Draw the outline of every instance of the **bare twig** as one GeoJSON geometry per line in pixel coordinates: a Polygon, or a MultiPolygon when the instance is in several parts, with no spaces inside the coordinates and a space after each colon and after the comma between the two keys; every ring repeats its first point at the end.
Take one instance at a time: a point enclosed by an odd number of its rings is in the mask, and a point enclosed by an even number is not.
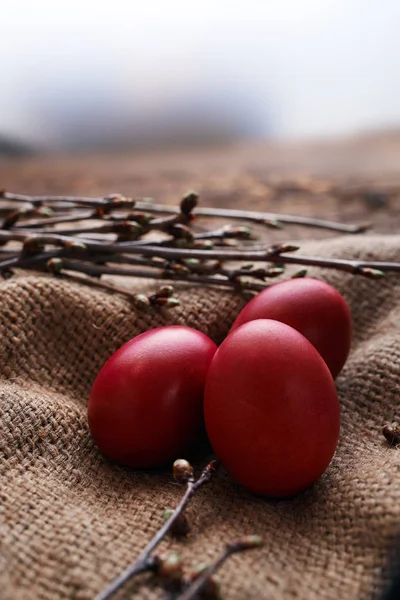
{"type": "Polygon", "coordinates": [[[0,192],[0,199],[12,202],[25,203],[35,207],[45,205],[49,206],[53,204],[91,207],[98,208],[117,208],[115,207],[123,208],[135,206],[136,200],[133,198],[127,198],[120,194],[112,194],[108,196],[95,198],[91,197],[59,196],[46,195],[38,196],[12,193],[4,190],[0,192]]]}
{"type": "MultiPolygon", "coordinates": [[[[351,233],[355,234],[365,232],[370,226],[366,224],[358,225],[348,225],[325,220],[306,217],[276,213],[244,211],[246,210],[199,207],[194,210],[193,214],[198,217],[217,218],[223,218],[231,220],[237,220],[263,224],[276,221],[283,224],[305,226],[330,230],[345,233],[351,233]]],[[[135,206],[139,210],[145,210],[148,212],[175,214],[179,211],[178,207],[138,201],[135,206]]]]}
{"type": "Polygon", "coordinates": [[[307,266],[314,266],[343,271],[356,275],[363,275],[369,277],[379,277],[385,272],[400,272],[400,262],[369,261],[325,258],[312,257],[300,255],[290,255],[282,254],[278,257],[272,256],[268,260],[272,262],[280,262],[284,264],[295,264],[307,266]]]}
{"type": "MultiPolygon", "coordinates": [[[[63,274],[67,271],[71,271],[83,273],[91,276],[108,275],[130,276],[134,277],[151,279],[188,282],[199,285],[203,285],[225,287],[238,290],[260,291],[266,287],[265,283],[252,281],[247,273],[243,277],[240,273],[234,278],[229,278],[221,276],[204,275],[187,272],[182,272],[170,270],[157,270],[134,268],[122,268],[110,266],[98,265],[63,259],[61,259],[58,273],[63,274]]],[[[121,290],[110,285],[107,286],[110,290],[119,291],[121,290]]],[[[133,294],[125,289],[122,293],[128,296],[133,294]]],[[[79,278],[84,283],[87,279],[79,278]]],[[[99,284],[96,287],[107,287],[99,284]]]]}
{"type": "Polygon", "coordinates": [[[195,480],[191,467],[187,461],[176,461],[175,466],[177,462],[187,463],[187,476],[186,480],[187,486],[186,491],[178,505],[171,516],[154,536],[134,563],[124,571],[104,590],[96,596],[95,600],[107,600],[130,579],[136,575],[145,571],[154,570],[155,566],[155,562],[151,555],[156,548],[170,531],[174,523],[179,517],[198,489],[205,484],[209,482],[218,467],[217,461],[211,461],[204,469],[199,478],[195,480]]]}
{"type": "Polygon", "coordinates": [[[197,208],[198,196],[193,192],[186,194],[178,207],[170,207],[121,196],[117,194],[96,198],[78,198],[71,196],[31,196],[1,192],[0,197],[10,208],[0,230],[0,245],[5,246],[0,253],[0,272],[10,277],[13,268],[51,270],[55,273],[135,298],[131,292],[99,281],[101,275],[119,275],[184,281],[205,286],[216,285],[238,290],[262,290],[266,285],[263,280],[282,274],[282,265],[291,264],[328,268],[369,277],[380,277],[385,272],[400,272],[400,262],[366,261],[305,256],[294,253],[298,248],[290,244],[258,245],[248,242],[252,231],[247,227],[226,225],[210,231],[194,233],[191,227],[192,215],[220,217],[272,224],[276,218],[284,222],[328,228],[355,233],[365,229],[361,226],[352,226],[288,215],[219,209],[197,208]],[[62,223],[71,223],[81,219],[94,222],[82,227],[56,228],[62,223]],[[159,231],[167,235],[159,239],[146,240],[141,237],[152,230],[159,231]],[[245,263],[235,267],[227,266],[230,262],[251,263],[264,262],[277,267],[254,267],[245,263]],[[78,278],[71,273],[80,273],[96,279],[96,283],[85,277],[78,278]],[[51,211],[61,207],[65,212],[51,216],[51,211]],[[237,246],[230,248],[219,246],[233,241],[237,246]],[[38,220],[37,216],[42,214],[47,217],[38,220]],[[22,248],[10,249],[21,244],[22,248]]]}
{"type": "Polygon", "coordinates": [[[68,273],[62,271],[58,274],[63,278],[93,287],[106,290],[126,296],[134,301],[136,301],[139,297],[139,303],[143,295],[134,293],[131,291],[101,280],[92,278],[84,278],[81,276],[68,273]]]}
{"type": "MultiPolygon", "coordinates": [[[[4,192],[1,197],[6,200],[27,203],[33,206],[49,205],[62,203],[74,206],[117,208],[131,206],[150,213],[156,213],[176,215],[181,213],[181,208],[177,206],[170,206],[154,203],[149,199],[141,199],[127,198],[117,194],[106,197],[93,198],[66,196],[34,196],[4,192]]],[[[193,214],[198,217],[217,218],[246,221],[261,224],[276,222],[291,225],[297,225],[321,228],[344,233],[362,233],[370,226],[364,225],[348,225],[320,219],[299,216],[265,212],[254,212],[242,210],[199,207],[194,210],[193,214]]]]}
{"type": "MultiPolygon", "coordinates": [[[[246,269],[228,270],[222,266],[217,269],[208,268],[206,263],[195,264],[194,260],[215,260],[219,263],[239,260],[257,262],[261,261],[280,264],[293,264],[307,266],[315,266],[343,271],[348,273],[374,278],[382,276],[384,272],[400,272],[400,263],[392,262],[354,260],[312,257],[294,254],[280,253],[279,250],[294,249],[283,246],[270,246],[260,250],[205,250],[170,248],[154,246],[137,247],[133,244],[101,244],[83,239],[84,249],[74,248],[74,238],[50,237],[40,236],[39,241],[64,244],[62,250],[50,250],[36,254],[24,256],[17,252],[14,256],[10,255],[0,261],[0,271],[15,268],[38,268],[51,258],[76,256],[79,251],[79,260],[64,262],[62,268],[81,272],[91,276],[108,275],[116,275],[177,280],[206,285],[219,285],[232,288],[259,290],[265,288],[263,284],[248,281],[254,274],[246,269]],[[107,263],[127,263],[135,267],[144,266],[150,269],[144,269],[99,265],[98,262],[107,263]],[[169,265],[173,261],[183,262],[183,264],[174,268],[169,265]],[[127,252],[139,254],[143,256],[130,256],[127,252]],[[116,254],[104,254],[111,250],[116,254]],[[165,259],[164,263],[156,259],[165,259]],[[123,253],[117,255],[118,250],[123,253]]],[[[264,275],[268,278],[268,269],[264,275]]]]}
{"type": "Polygon", "coordinates": [[[212,576],[216,573],[229,557],[236,553],[240,553],[245,551],[262,547],[263,541],[261,537],[256,535],[246,536],[228,544],[225,548],[212,564],[206,569],[185,589],[183,593],[178,596],[176,600],[192,600],[198,597],[198,595],[206,586],[212,576]]]}
{"type": "MultiPolygon", "coordinates": [[[[80,222],[93,219],[98,219],[102,218],[98,216],[97,212],[92,210],[88,212],[80,209],[75,209],[72,213],[68,214],[61,214],[53,217],[49,217],[44,219],[32,219],[28,221],[29,229],[37,229],[46,228],[53,225],[65,223],[80,222]]],[[[26,224],[23,219],[14,229],[26,228],[26,224]]]]}

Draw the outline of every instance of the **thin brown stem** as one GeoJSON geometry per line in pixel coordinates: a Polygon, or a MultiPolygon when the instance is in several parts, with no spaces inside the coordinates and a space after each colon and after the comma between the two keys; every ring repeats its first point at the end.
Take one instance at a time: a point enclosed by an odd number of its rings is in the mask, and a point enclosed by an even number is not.
{"type": "Polygon", "coordinates": [[[2,191],[0,197],[2,199],[11,202],[26,203],[35,206],[40,206],[44,204],[49,205],[54,203],[59,204],[59,203],[66,204],[92,206],[97,207],[107,205],[109,200],[106,197],[102,198],[66,196],[35,195],[18,194],[5,191],[2,191]]]}
{"type": "MultiPolygon", "coordinates": [[[[365,232],[369,225],[350,225],[314,218],[276,213],[247,211],[243,210],[206,207],[198,207],[193,212],[194,216],[213,218],[222,218],[252,222],[260,224],[270,221],[276,221],[285,224],[305,226],[330,230],[345,233],[353,233],[353,234],[365,232]]],[[[176,214],[180,211],[179,207],[160,204],[143,202],[139,200],[136,204],[136,209],[152,213],[176,214]]]]}
{"type": "Polygon", "coordinates": [[[131,299],[135,299],[137,296],[137,294],[131,291],[101,280],[92,278],[88,278],[73,274],[62,271],[59,275],[63,278],[92,287],[102,289],[116,293],[126,296],[131,299]]]}
{"type": "MultiPolygon", "coordinates": [[[[217,229],[199,233],[194,233],[192,237],[193,242],[197,242],[230,239],[241,239],[241,232],[235,232],[230,226],[225,226],[217,229]]],[[[130,245],[139,246],[144,247],[142,246],[174,247],[178,239],[174,237],[168,237],[168,238],[157,240],[152,239],[152,240],[141,239],[133,242],[129,242],[130,245]]]]}
{"type": "MultiPolygon", "coordinates": [[[[113,262],[113,256],[121,253],[115,262],[129,262],[128,258],[121,259],[121,254],[127,256],[131,254],[140,255],[145,259],[163,258],[170,261],[195,258],[200,260],[233,261],[255,262],[260,261],[282,264],[296,264],[306,266],[314,266],[339,270],[357,275],[378,276],[383,272],[400,272],[400,262],[368,261],[312,257],[294,254],[288,254],[283,251],[286,246],[272,246],[257,250],[204,250],[169,248],[154,246],[135,246],[135,243],[97,243],[90,240],[81,239],[87,248],[79,254],[82,260],[97,260],[89,253],[101,253],[102,262],[113,262]]],[[[64,251],[57,253],[53,251],[36,256],[8,258],[0,263],[0,270],[16,267],[33,267],[44,259],[63,255],[64,251]]],[[[69,244],[75,242],[74,238],[59,236],[39,236],[39,240],[51,244],[64,245],[66,252],[70,257],[69,244]]],[[[128,269],[110,272],[106,268],[102,274],[133,275],[140,277],[153,276],[155,274],[132,272],[128,269]]],[[[176,279],[206,284],[212,282],[206,278],[195,278],[190,272],[185,276],[182,272],[176,279]]],[[[0,239],[4,238],[13,239],[17,236],[20,242],[25,237],[11,232],[0,232],[0,239]]],[[[211,280],[218,285],[226,285],[221,283],[211,280]]],[[[157,267],[153,262],[150,267],[157,267]]],[[[232,287],[230,283],[226,287],[232,287]]],[[[148,265],[144,259],[144,264],[148,265]]]]}
{"type": "Polygon", "coordinates": [[[129,205],[133,207],[137,200],[133,198],[127,198],[119,194],[113,194],[109,196],[101,197],[81,197],[69,196],[35,195],[18,194],[5,191],[0,192],[0,199],[1,199],[11,202],[26,203],[33,206],[37,206],[57,204],[62,204],[76,206],[94,207],[94,208],[114,206],[113,205],[121,207],[129,205]]]}
{"type": "MultiPolygon", "coordinates": [[[[63,228],[57,228],[55,231],[57,235],[68,236],[79,236],[83,234],[111,234],[109,233],[120,234],[134,234],[134,240],[138,237],[151,231],[159,231],[168,233],[170,226],[176,222],[176,217],[169,217],[161,219],[155,219],[150,222],[143,228],[133,220],[130,220],[128,213],[124,217],[111,219],[106,217],[100,219],[101,224],[90,225],[81,227],[63,228]]],[[[21,233],[30,234],[30,223],[23,227],[19,227],[14,229],[21,233]]],[[[44,228],[33,232],[39,235],[49,233],[48,229],[44,228]]],[[[84,220],[94,220],[99,217],[92,216],[84,220]]],[[[173,241],[176,238],[172,237],[167,242],[173,241]]],[[[203,233],[199,239],[205,239],[203,233]]],[[[79,218],[79,223],[83,220],[79,218]]]]}
{"type": "Polygon", "coordinates": [[[371,261],[324,258],[312,257],[300,255],[290,255],[282,254],[278,257],[272,257],[268,259],[272,262],[281,262],[284,264],[295,264],[307,266],[315,266],[319,267],[339,270],[354,274],[367,274],[363,271],[367,269],[377,270],[383,272],[400,272],[400,262],[393,262],[371,261]]]}
{"type": "MultiPolygon", "coordinates": [[[[94,198],[66,196],[34,196],[2,192],[0,198],[6,200],[27,203],[33,206],[60,204],[98,208],[103,207],[121,207],[128,205],[134,205],[136,209],[151,213],[179,215],[181,211],[180,206],[169,206],[155,203],[148,199],[136,199],[115,195],[115,196],[94,198]],[[117,196],[119,202],[114,201],[117,196]]],[[[283,224],[305,226],[330,230],[345,233],[360,233],[366,231],[367,225],[350,225],[314,218],[265,212],[256,212],[233,209],[226,209],[207,207],[200,207],[193,210],[193,215],[200,217],[215,218],[222,218],[252,222],[260,224],[267,222],[279,222],[283,224]]]]}
{"type": "Polygon", "coordinates": [[[165,259],[153,258],[149,258],[138,256],[120,254],[122,255],[108,255],[94,254],[82,259],[97,264],[103,264],[107,263],[118,264],[124,264],[136,266],[144,266],[159,269],[167,268],[169,263],[165,259]]]}
{"type": "MultiPolygon", "coordinates": [[[[28,212],[23,209],[19,218],[24,219],[25,228],[17,226],[13,229],[0,230],[0,243],[18,242],[23,245],[21,253],[6,252],[0,262],[0,270],[6,271],[14,267],[43,269],[44,263],[51,258],[64,258],[68,260],[60,267],[93,276],[109,275],[127,275],[184,281],[206,285],[221,285],[226,287],[258,290],[266,287],[264,283],[248,281],[278,275],[278,270],[238,268],[232,270],[221,264],[232,261],[289,264],[337,269],[345,272],[373,277],[381,276],[383,272],[400,272],[400,262],[365,261],[316,257],[293,254],[297,247],[284,244],[268,246],[242,245],[236,249],[201,246],[210,240],[227,238],[248,239],[251,231],[246,227],[235,227],[225,226],[215,230],[194,234],[188,226],[194,210],[199,215],[243,219],[258,222],[270,221],[279,216],[271,213],[257,213],[224,209],[197,209],[197,194],[189,194],[184,197],[179,207],[169,207],[115,195],[102,198],[77,198],[70,196],[28,196],[2,192],[0,196],[6,203],[21,202],[29,205],[28,212]],[[72,207],[72,212],[53,218],[59,222],[77,217],[75,207],[89,203],[92,209],[84,215],[104,222],[79,228],[29,230],[30,223],[38,223],[26,218],[33,206],[33,214],[45,210],[44,203],[53,203],[55,207],[62,205],[72,207]],[[153,228],[170,234],[169,239],[122,241],[109,241],[109,232],[124,238],[139,237],[153,228]],[[132,208],[136,201],[135,213],[120,212],[122,208],[132,208]],[[149,211],[166,215],[156,219],[149,217],[149,211]],[[97,234],[98,239],[77,236],[83,234],[97,234]],[[112,262],[131,265],[125,268],[112,266],[112,262]],[[119,220],[130,216],[135,218],[131,222],[119,220]],[[143,207],[147,213],[137,211],[143,207]]],[[[362,231],[360,227],[336,224],[324,221],[281,215],[291,223],[325,227],[338,226],[347,231],[362,231]]],[[[18,210],[10,216],[7,227],[11,227],[18,210]]],[[[79,207],[78,214],[82,218],[82,211],[79,207]]]]}
{"type": "Polygon", "coordinates": [[[144,549],[136,561],[124,571],[104,590],[97,595],[95,600],[107,600],[130,579],[136,575],[143,572],[154,568],[154,562],[150,556],[153,552],[170,531],[172,526],[183,512],[189,502],[200,487],[209,482],[218,467],[217,461],[211,461],[204,469],[197,481],[192,476],[187,482],[187,488],[181,500],[169,519],[164,524],[154,536],[144,549]]]}
{"type": "MultiPolygon", "coordinates": [[[[134,268],[120,268],[111,266],[95,265],[81,262],[62,259],[62,265],[61,273],[68,271],[73,271],[87,274],[91,276],[108,275],[119,275],[161,280],[178,281],[187,282],[199,285],[206,285],[222,287],[239,290],[260,291],[266,287],[266,283],[251,281],[249,279],[243,280],[239,274],[237,279],[231,279],[221,276],[210,276],[198,274],[173,272],[172,270],[157,270],[134,268]]],[[[130,295],[127,290],[126,295],[130,295]]],[[[82,279],[83,282],[87,281],[82,279]]]]}
{"type": "MultiPolygon", "coordinates": [[[[312,257],[303,255],[279,253],[274,246],[255,251],[250,250],[230,251],[209,251],[190,249],[180,249],[160,248],[152,246],[140,247],[140,253],[152,257],[164,258],[170,260],[178,260],[195,258],[200,260],[233,261],[263,261],[281,264],[295,264],[307,266],[314,266],[339,270],[354,274],[363,274],[363,270],[368,269],[378,270],[384,272],[400,272],[400,262],[371,261],[325,258],[312,257]]],[[[108,258],[105,254],[102,258],[105,262],[111,262],[114,260],[111,254],[108,258]]],[[[124,247],[123,252],[139,250],[135,246],[129,250],[128,247],[124,247]]],[[[104,248],[109,251],[109,245],[104,248]]],[[[123,262],[129,262],[128,258],[123,262]]],[[[130,273],[125,272],[126,276],[130,273]]]]}
{"type": "Polygon", "coordinates": [[[96,215],[96,211],[83,211],[79,212],[79,209],[70,214],[64,214],[53,217],[49,217],[44,219],[39,219],[29,220],[28,223],[25,223],[25,219],[21,219],[15,229],[20,229],[24,228],[31,229],[39,229],[44,228],[58,224],[66,223],[79,222],[87,220],[95,219],[99,219],[100,217],[96,215]]]}
{"type": "Polygon", "coordinates": [[[198,597],[198,595],[207,585],[207,584],[213,576],[227,560],[231,556],[234,554],[243,552],[248,550],[260,548],[263,544],[262,539],[258,536],[246,536],[229,544],[225,548],[210,566],[201,573],[181,594],[176,597],[176,600],[192,600],[198,597]]]}
{"type": "Polygon", "coordinates": [[[62,250],[49,250],[42,253],[36,254],[29,256],[22,256],[20,252],[15,253],[11,256],[4,259],[0,261],[0,272],[13,268],[34,269],[38,269],[42,264],[46,263],[49,259],[53,258],[58,257],[62,254],[62,250]]]}
{"type": "Polygon", "coordinates": [[[175,248],[159,247],[156,245],[143,245],[132,242],[97,242],[87,238],[75,238],[71,236],[58,235],[57,233],[41,234],[34,236],[28,236],[24,233],[12,231],[0,231],[0,242],[14,241],[25,242],[27,237],[34,239],[36,243],[52,245],[64,247],[79,242],[85,245],[87,249],[96,252],[107,252],[111,254],[117,253],[132,254],[141,254],[144,256],[156,256],[171,260],[187,258],[209,259],[220,260],[243,260],[248,261],[265,260],[269,260],[269,256],[277,253],[277,246],[267,246],[263,249],[254,251],[250,250],[205,250],[182,248],[175,248]]]}

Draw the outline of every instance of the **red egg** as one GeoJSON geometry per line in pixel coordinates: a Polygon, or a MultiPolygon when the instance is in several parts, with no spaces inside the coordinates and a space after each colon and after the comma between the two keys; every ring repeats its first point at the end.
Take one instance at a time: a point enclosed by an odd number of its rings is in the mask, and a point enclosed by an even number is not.
{"type": "Polygon", "coordinates": [[[194,443],[203,423],[203,397],[206,375],[216,349],[215,345],[207,336],[196,330],[182,326],[169,326],[150,330],[129,341],[113,354],[100,371],[92,387],[88,405],[88,419],[91,433],[101,451],[111,459],[123,465],[139,468],[153,467],[171,462],[181,455],[194,443]]]}
{"type": "Polygon", "coordinates": [[[256,493],[278,497],[292,495],[305,489],[316,481],[328,467],[337,446],[340,424],[340,411],[334,382],[327,366],[312,344],[299,332],[285,324],[271,320],[254,320],[238,328],[225,339],[213,358],[206,380],[204,411],[207,432],[214,451],[234,480],[256,493]]]}
{"type": "Polygon", "coordinates": [[[324,282],[310,278],[298,278],[275,284],[262,291],[249,302],[240,313],[233,324],[231,332],[248,321],[259,319],[272,319],[286,323],[304,335],[315,347],[324,359],[330,370],[333,377],[337,376],[343,367],[350,351],[352,332],[352,323],[350,310],[345,300],[336,289],[324,282]]]}

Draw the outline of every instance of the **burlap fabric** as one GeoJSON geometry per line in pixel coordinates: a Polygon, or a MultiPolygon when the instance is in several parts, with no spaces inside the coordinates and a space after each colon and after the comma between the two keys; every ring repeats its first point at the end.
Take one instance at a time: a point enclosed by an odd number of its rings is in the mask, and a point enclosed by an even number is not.
{"type": "MultiPolygon", "coordinates": [[[[98,370],[113,351],[136,334],[159,325],[178,323],[194,326],[220,342],[245,301],[227,292],[180,287],[181,307],[169,312],[136,313],[127,299],[36,274],[22,274],[17,278],[1,282],[0,345],[0,429],[0,599],[5,600],[90,599],[135,558],[162,521],[163,508],[175,506],[182,492],[167,471],[148,473],[119,469],[100,455],[88,433],[86,410],[88,393],[98,370]]],[[[224,471],[197,494],[188,512],[193,531],[185,543],[166,541],[163,548],[179,548],[187,568],[214,557],[226,541],[251,532],[265,536],[266,548],[233,558],[219,574],[224,599],[362,600],[374,597],[380,588],[387,550],[400,524],[400,452],[388,447],[381,434],[381,426],[395,415],[399,400],[400,366],[400,277],[394,275],[375,281],[339,273],[313,269],[310,273],[336,286],[349,302],[356,330],[350,359],[337,381],[342,411],[341,442],[330,468],[315,487],[292,500],[272,501],[253,496],[229,480],[224,471]]],[[[353,236],[301,242],[304,254],[400,260],[400,235],[353,236]]],[[[163,596],[144,575],[118,594],[118,598],[158,598],[163,596]]],[[[34,188],[42,166],[27,166],[31,179],[20,166],[11,167],[34,188]]],[[[130,281],[135,290],[154,287],[152,282],[130,281]]],[[[83,192],[91,187],[91,182],[82,184],[83,192]]],[[[64,175],[64,191],[70,189],[64,175]]]]}

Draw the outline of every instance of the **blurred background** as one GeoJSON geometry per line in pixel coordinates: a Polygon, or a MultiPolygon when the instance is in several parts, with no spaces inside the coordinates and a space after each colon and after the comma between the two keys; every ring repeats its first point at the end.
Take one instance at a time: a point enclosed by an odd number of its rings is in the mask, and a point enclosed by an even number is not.
{"type": "Polygon", "coordinates": [[[52,151],[85,151],[89,149],[149,148],[209,144],[248,139],[283,141],[326,138],[385,130],[396,130],[400,124],[400,2],[396,0],[252,0],[241,1],[135,0],[106,2],[85,0],[54,1],[48,0],[1,0],[0,5],[0,149],[17,154],[32,150],[52,151]]]}

